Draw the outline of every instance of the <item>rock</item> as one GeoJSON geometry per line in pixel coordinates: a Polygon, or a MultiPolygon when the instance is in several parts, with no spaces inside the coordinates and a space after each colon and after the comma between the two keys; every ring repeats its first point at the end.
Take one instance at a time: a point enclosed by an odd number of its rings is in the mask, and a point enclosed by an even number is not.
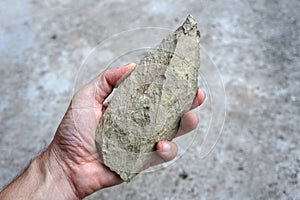
{"type": "Polygon", "coordinates": [[[125,181],[129,181],[140,171],[142,167],[153,161],[157,156],[155,152],[155,146],[159,140],[172,140],[175,136],[179,127],[180,120],[183,114],[190,110],[198,88],[198,72],[200,65],[200,34],[197,28],[197,24],[190,14],[183,25],[178,28],[175,32],[169,35],[154,49],[145,55],[136,68],[119,86],[115,91],[111,102],[100,121],[96,131],[96,145],[101,158],[106,166],[118,174],[125,181]]]}

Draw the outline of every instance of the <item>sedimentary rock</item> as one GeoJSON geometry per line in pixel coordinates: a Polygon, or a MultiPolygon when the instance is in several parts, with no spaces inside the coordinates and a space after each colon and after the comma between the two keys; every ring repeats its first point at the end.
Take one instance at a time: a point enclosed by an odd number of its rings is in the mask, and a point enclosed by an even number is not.
{"type": "Polygon", "coordinates": [[[134,177],[142,167],[150,163],[156,158],[155,153],[155,146],[159,140],[172,140],[175,136],[179,127],[180,120],[183,114],[190,110],[198,88],[197,84],[198,80],[198,72],[200,65],[200,44],[199,46],[200,35],[195,20],[189,15],[185,22],[173,33],[165,37],[159,45],[144,56],[136,68],[119,86],[115,91],[111,102],[100,121],[96,131],[96,145],[104,164],[117,173],[123,180],[128,181],[134,177]]]}

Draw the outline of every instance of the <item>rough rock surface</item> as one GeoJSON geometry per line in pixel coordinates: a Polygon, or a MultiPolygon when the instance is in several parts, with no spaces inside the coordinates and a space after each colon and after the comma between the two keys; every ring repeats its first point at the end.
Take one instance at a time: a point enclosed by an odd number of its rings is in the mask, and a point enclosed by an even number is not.
{"type": "Polygon", "coordinates": [[[147,54],[140,62],[138,66],[122,83],[115,92],[111,102],[100,121],[96,133],[96,144],[98,149],[102,152],[101,157],[105,165],[120,175],[123,180],[130,181],[138,172],[142,167],[154,160],[156,156],[155,149],[156,143],[160,140],[172,140],[176,134],[181,116],[190,109],[198,87],[198,72],[200,65],[200,44],[199,46],[200,35],[195,21],[190,14],[183,25],[178,28],[175,32],[167,36],[157,47],[147,54]]]}

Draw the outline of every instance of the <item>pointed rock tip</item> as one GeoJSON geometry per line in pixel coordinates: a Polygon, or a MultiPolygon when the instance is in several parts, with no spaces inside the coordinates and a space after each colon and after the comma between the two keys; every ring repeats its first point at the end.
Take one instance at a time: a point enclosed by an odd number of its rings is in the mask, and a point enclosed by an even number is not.
{"type": "Polygon", "coordinates": [[[189,23],[191,27],[192,25],[192,27],[196,25],[197,25],[197,23],[194,18],[190,13],[187,17],[186,21],[183,23],[189,23]]]}
{"type": "Polygon", "coordinates": [[[182,26],[183,30],[184,28],[184,33],[187,33],[194,30],[195,31],[197,31],[197,23],[191,14],[189,14],[186,19],[182,26]]]}

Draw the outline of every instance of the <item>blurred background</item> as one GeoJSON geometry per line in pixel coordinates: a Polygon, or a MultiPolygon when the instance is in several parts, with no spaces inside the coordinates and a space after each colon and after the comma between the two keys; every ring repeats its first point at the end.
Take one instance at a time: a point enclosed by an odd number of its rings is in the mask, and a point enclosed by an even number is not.
{"type": "MultiPolygon", "coordinates": [[[[123,31],[146,27],[157,27],[175,30],[185,19],[188,14],[192,14],[198,23],[201,34],[201,45],[219,71],[226,93],[226,117],[222,133],[213,151],[206,157],[199,156],[201,143],[194,142],[186,151],[182,157],[166,168],[139,175],[131,182],[97,192],[85,199],[300,199],[300,97],[300,60],[299,56],[300,38],[300,1],[235,0],[225,1],[218,0],[210,1],[195,0],[177,1],[134,1],[110,0],[96,1],[46,0],[42,1],[30,0],[19,1],[13,0],[0,1],[0,122],[0,184],[1,188],[11,181],[26,165],[33,158],[49,144],[73,94],[74,89],[80,86],[76,78],[81,72],[80,66],[91,51],[100,42],[123,31]]],[[[205,107],[210,98],[198,111],[202,120],[196,133],[205,132],[206,114],[205,107]]],[[[114,49],[107,49],[98,60],[119,56],[114,49]]],[[[99,70],[92,74],[95,76],[106,68],[99,63],[99,70]]],[[[93,78],[80,76],[82,84],[93,78]]]]}

